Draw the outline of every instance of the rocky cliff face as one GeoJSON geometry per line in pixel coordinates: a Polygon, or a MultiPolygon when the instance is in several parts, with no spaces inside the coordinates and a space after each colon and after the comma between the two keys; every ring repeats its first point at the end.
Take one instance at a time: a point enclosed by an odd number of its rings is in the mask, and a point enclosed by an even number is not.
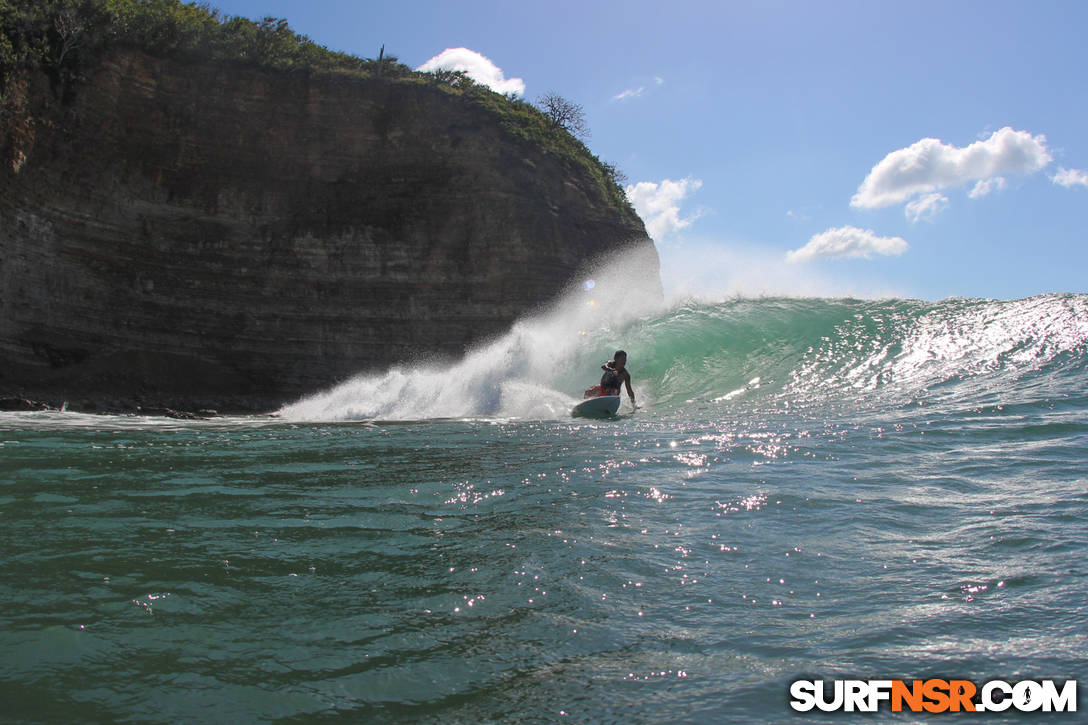
{"type": "Polygon", "coordinates": [[[455,355],[555,296],[588,260],[623,249],[644,252],[650,294],[660,294],[656,253],[635,213],[609,200],[591,174],[506,132],[494,116],[438,88],[373,79],[274,73],[158,59],[133,51],[113,51],[74,88],[57,89],[44,74],[29,73],[8,82],[0,141],[0,393],[90,405],[112,400],[184,408],[267,409],[355,373],[424,355],[455,355]]]}

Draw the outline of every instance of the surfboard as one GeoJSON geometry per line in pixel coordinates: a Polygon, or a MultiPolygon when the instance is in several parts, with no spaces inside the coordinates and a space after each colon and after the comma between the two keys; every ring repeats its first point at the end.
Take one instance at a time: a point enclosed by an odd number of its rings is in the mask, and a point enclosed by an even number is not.
{"type": "Polygon", "coordinates": [[[584,400],[575,406],[572,411],[572,416],[579,417],[609,417],[616,414],[620,406],[620,395],[612,396],[601,396],[589,398],[584,400]]]}

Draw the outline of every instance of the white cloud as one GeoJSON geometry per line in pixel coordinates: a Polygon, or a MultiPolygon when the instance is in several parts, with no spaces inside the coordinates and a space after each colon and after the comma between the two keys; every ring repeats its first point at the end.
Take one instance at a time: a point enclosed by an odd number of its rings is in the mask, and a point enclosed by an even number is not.
{"type": "Polygon", "coordinates": [[[913,198],[976,181],[991,181],[999,175],[1013,173],[1028,174],[1040,171],[1052,160],[1044,135],[1033,136],[1028,132],[1005,127],[993,133],[988,139],[977,141],[965,147],[958,147],[942,143],[939,139],[925,138],[908,147],[891,152],[871,170],[852,199],[851,206],[859,208],[879,208],[906,202],[913,198]]]}
{"type": "Polygon", "coordinates": [[[1006,184],[1006,178],[997,175],[996,177],[979,180],[968,194],[968,198],[975,199],[980,198],[994,191],[1003,190],[1006,184]]]}
{"type": "Polygon", "coordinates": [[[850,226],[829,229],[822,233],[814,235],[804,247],[787,253],[785,260],[792,263],[809,261],[818,258],[871,258],[874,254],[885,255],[900,255],[910,247],[904,239],[897,237],[878,237],[873,230],[864,230],[850,226]]]}
{"type": "Polygon", "coordinates": [[[521,78],[505,78],[503,71],[488,58],[475,51],[461,47],[447,49],[432,58],[416,69],[422,72],[432,72],[438,70],[462,71],[475,81],[484,85],[499,93],[524,95],[525,85],[521,78]]]}
{"type": "Polygon", "coordinates": [[[645,86],[641,86],[636,89],[627,89],[612,97],[612,101],[624,101],[641,96],[645,90],[645,86]]]}
{"type": "Polygon", "coordinates": [[[1068,169],[1061,167],[1057,173],[1051,178],[1054,183],[1067,188],[1071,188],[1076,185],[1088,187],[1088,171],[1073,169],[1068,169]]]}
{"type": "Polygon", "coordinates": [[[812,213],[823,209],[823,204],[808,204],[795,209],[788,209],[785,214],[789,218],[795,222],[801,223],[811,221],[813,217],[812,213]]]}
{"type": "Polygon", "coordinates": [[[905,215],[913,224],[921,220],[932,221],[938,213],[947,208],[949,202],[948,198],[938,192],[934,192],[920,197],[908,202],[905,208],[905,215]]]}
{"type": "MultiPolygon", "coordinates": [[[[610,100],[621,102],[641,97],[649,90],[652,92],[653,88],[647,89],[647,85],[641,85],[636,88],[629,88],[613,96],[610,100]]],[[[660,75],[653,78],[653,87],[659,87],[666,82],[660,75]]]]}
{"type": "Polygon", "coordinates": [[[688,226],[697,218],[698,214],[685,218],[680,218],[680,204],[685,198],[699,189],[702,184],[702,180],[686,178],[678,181],[664,180],[659,184],[652,182],[640,182],[626,187],[626,195],[645,224],[649,234],[655,241],[660,241],[674,232],[688,226]]]}

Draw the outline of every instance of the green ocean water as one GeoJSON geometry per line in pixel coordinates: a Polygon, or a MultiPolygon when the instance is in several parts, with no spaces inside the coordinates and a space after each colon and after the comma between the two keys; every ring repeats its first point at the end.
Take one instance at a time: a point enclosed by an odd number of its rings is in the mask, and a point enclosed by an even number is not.
{"type": "MultiPolygon", "coordinates": [[[[799,678],[1085,679],[1088,644],[1088,379],[1088,295],[1048,295],[1019,301],[748,299],[682,304],[620,321],[558,311],[525,322],[459,361],[408,366],[351,380],[271,416],[189,422],[62,413],[0,414],[0,719],[13,722],[720,722],[843,721],[844,716],[791,712],[789,682],[799,678]],[[640,408],[600,422],[572,419],[568,411],[613,349],[626,347],[640,408]]],[[[868,721],[918,720],[884,711],[868,721]]]]}

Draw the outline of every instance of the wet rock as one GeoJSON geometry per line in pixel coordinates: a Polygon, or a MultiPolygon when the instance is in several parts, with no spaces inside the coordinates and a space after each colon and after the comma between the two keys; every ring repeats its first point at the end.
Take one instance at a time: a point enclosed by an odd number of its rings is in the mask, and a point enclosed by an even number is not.
{"type": "Polygon", "coordinates": [[[44,403],[23,398],[17,397],[5,397],[0,399],[0,411],[12,412],[33,411],[42,411],[53,410],[54,408],[44,403]]]}

